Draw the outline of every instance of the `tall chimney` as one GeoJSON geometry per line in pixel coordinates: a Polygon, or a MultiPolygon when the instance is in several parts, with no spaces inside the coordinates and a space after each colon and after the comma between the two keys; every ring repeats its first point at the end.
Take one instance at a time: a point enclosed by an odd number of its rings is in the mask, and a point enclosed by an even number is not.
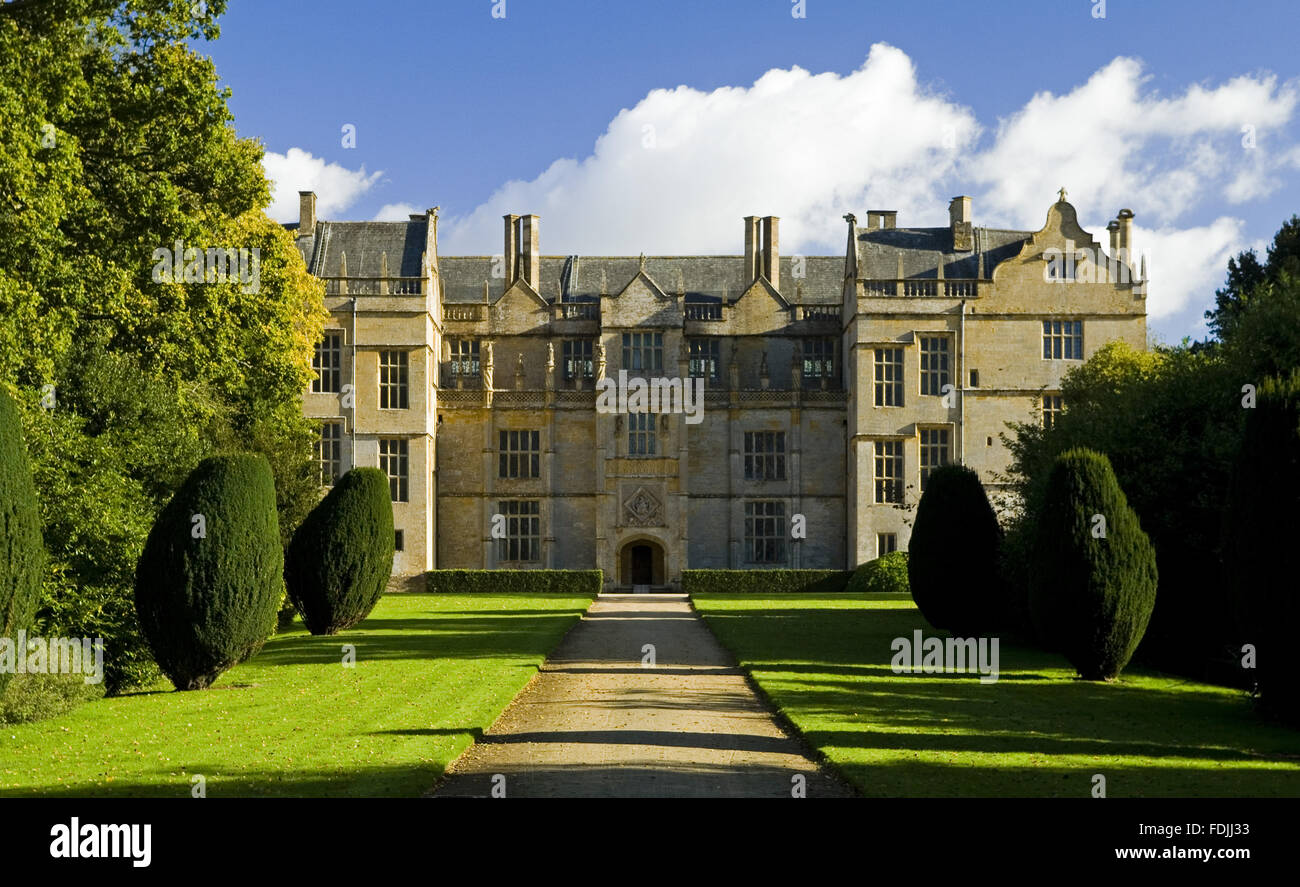
{"type": "Polygon", "coordinates": [[[503,215],[504,223],[504,244],[503,248],[505,287],[509,288],[518,277],[518,261],[519,249],[517,234],[519,216],[511,214],[503,215]]]}
{"type": "Polygon", "coordinates": [[[521,217],[519,238],[520,248],[520,276],[536,291],[540,294],[541,287],[540,276],[539,216],[530,214],[521,217]]]}
{"type": "Polygon", "coordinates": [[[949,206],[950,222],[953,238],[953,251],[958,252],[972,251],[973,245],[972,198],[968,196],[959,196],[952,199],[949,206]]]}
{"type": "Polygon", "coordinates": [[[1132,247],[1131,234],[1132,236],[1132,222],[1135,215],[1131,209],[1125,208],[1120,210],[1117,217],[1119,238],[1118,249],[1123,251],[1123,255],[1127,256],[1131,253],[1132,247]]]}
{"type": "Polygon", "coordinates": [[[313,234],[316,223],[316,194],[311,191],[300,191],[300,219],[298,231],[298,236],[309,236],[313,234]]]}
{"type": "Polygon", "coordinates": [[[1108,223],[1107,228],[1109,234],[1110,254],[1113,259],[1118,256],[1118,252],[1120,233],[1120,224],[1117,220],[1113,220],[1108,223]]]}
{"type": "Polygon", "coordinates": [[[774,216],[763,217],[762,224],[763,243],[762,250],[762,272],[773,288],[779,290],[780,285],[779,276],[779,218],[774,216]]]}
{"type": "Polygon", "coordinates": [[[744,274],[746,286],[756,280],[762,271],[760,259],[760,221],[758,216],[748,216],[743,219],[745,223],[744,246],[744,274]]]}

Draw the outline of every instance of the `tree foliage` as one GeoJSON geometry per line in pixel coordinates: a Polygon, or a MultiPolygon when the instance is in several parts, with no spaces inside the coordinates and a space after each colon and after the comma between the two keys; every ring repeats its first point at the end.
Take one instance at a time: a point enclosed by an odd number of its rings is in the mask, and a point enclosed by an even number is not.
{"type": "Polygon", "coordinates": [[[140,622],[157,664],[179,690],[204,689],[224,671],[257,652],[272,631],[283,591],[283,554],[275,506],[274,480],[264,456],[250,454],[209,458],[202,461],[163,510],[151,530],[137,566],[135,603],[140,622]]]}
{"type": "MultiPolygon", "coordinates": [[[[8,394],[0,387],[0,638],[14,639],[18,630],[31,629],[34,619],[43,577],[45,557],[37,496],[30,469],[18,411],[8,394]]],[[[0,693],[4,690],[11,674],[0,671],[0,693]]]]}
{"type": "Polygon", "coordinates": [[[386,589],[394,556],[393,514],[388,477],[377,468],[355,468],[343,475],[298,528],[287,551],[285,577],[289,595],[311,634],[333,634],[353,626],[367,617],[386,589]]]}
{"type": "Polygon", "coordinates": [[[284,541],[320,495],[310,476],[312,427],[300,414],[299,396],[310,377],[311,350],[323,324],[323,286],[309,276],[290,235],[263,213],[270,199],[258,142],[238,138],[212,62],[190,44],[216,38],[224,0],[199,4],[177,0],[47,0],[0,7],[0,379],[20,394],[51,556],[39,618],[47,630],[106,637],[106,679],[111,690],[149,681],[151,670],[132,604],[132,568],[154,518],[188,472],[205,456],[247,450],[263,452],[273,464],[284,541]],[[255,287],[235,278],[180,282],[154,274],[157,249],[174,250],[242,249],[258,258],[255,287]],[[54,386],[55,407],[35,406],[43,386],[54,386]]]}
{"type": "Polygon", "coordinates": [[[1300,723],[1300,659],[1295,654],[1294,636],[1300,628],[1300,604],[1297,600],[1296,578],[1300,573],[1300,553],[1295,536],[1296,515],[1300,510],[1300,370],[1283,380],[1266,380],[1259,388],[1257,405],[1249,411],[1224,523],[1226,575],[1234,596],[1243,639],[1255,648],[1258,689],[1265,707],[1287,720],[1300,723]]]}
{"type": "Polygon", "coordinates": [[[1086,680],[1109,680],[1118,676],[1136,649],[1146,629],[1156,602],[1157,568],[1154,549],[1127,501],[1104,454],[1079,448],[1060,455],[1048,477],[1039,513],[1029,608],[1040,637],[1064,654],[1086,680]]]}
{"type": "Polygon", "coordinates": [[[932,625],[965,637],[995,626],[1000,620],[1000,597],[998,591],[998,556],[1002,533],[977,472],[962,465],[944,465],[933,472],[919,501],[909,547],[907,566],[910,590],[921,613],[932,625]]]}

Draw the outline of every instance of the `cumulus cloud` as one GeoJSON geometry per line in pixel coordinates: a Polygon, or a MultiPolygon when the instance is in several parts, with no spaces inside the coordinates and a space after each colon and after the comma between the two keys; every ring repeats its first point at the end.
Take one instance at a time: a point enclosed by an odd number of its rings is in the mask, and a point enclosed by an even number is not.
{"type": "Polygon", "coordinates": [[[413,214],[424,212],[413,204],[400,202],[385,205],[378,210],[371,221],[406,221],[413,214]]]}
{"type": "Polygon", "coordinates": [[[1062,184],[1099,241],[1106,243],[1105,223],[1123,206],[1137,213],[1135,245],[1148,252],[1151,282],[1148,306],[1153,321],[1194,317],[1222,280],[1227,257],[1248,246],[1244,220],[1223,213],[1276,192],[1300,166],[1300,147],[1287,139],[1300,97],[1299,84],[1262,74],[1160,94],[1137,59],[1117,58],[1065,93],[1042,92],[986,130],[959,98],[925,87],[911,59],[901,49],[876,43],[859,69],[845,75],[773,68],[749,86],[659,89],[614,117],[587,157],[557,159],[532,180],[509,181],[470,212],[443,217],[441,250],[448,255],[499,252],[502,214],[535,213],[543,217],[542,244],[546,253],[627,254],[735,254],[741,249],[743,215],[780,215],[783,253],[836,253],[843,249],[843,213],[895,208],[901,226],[946,225],[948,199],[958,193],[973,195],[976,225],[1038,229],[1062,184]]]}
{"type": "Polygon", "coordinates": [[[272,202],[267,212],[270,217],[282,223],[296,221],[299,216],[299,191],[308,190],[317,192],[317,218],[334,218],[351,206],[375,184],[382,175],[382,171],[367,174],[364,165],[358,170],[351,170],[337,163],[331,163],[295,146],[283,154],[267,151],[264,156],[263,167],[272,185],[272,202]]]}
{"type": "Polygon", "coordinates": [[[1288,160],[1287,153],[1270,154],[1269,141],[1293,116],[1298,99],[1295,83],[1279,85],[1275,77],[1238,77],[1212,89],[1195,84],[1180,95],[1165,97],[1143,90],[1146,79],[1139,61],[1119,57],[1091,76],[1084,84],[1065,94],[1040,93],[999,125],[992,145],[961,165],[965,179],[983,187],[983,211],[1014,225],[1042,224],[1043,196],[1066,184],[1072,202],[1083,211],[1099,209],[1111,213],[1128,206],[1160,223],[1173,223],[1209,199],[1246,200],[1264,196],[1280,184],[1269,176],[1288,160]]]}
{"type": "Polygon", "coordinates": [[[1147,256],[1149,282],[1147,297],[1148,318],[1153,322],[1172,317],[1208,302],[1214,291],[1223,285],[1228,259],[1247,246],[1243,220],[1222,216],[1207,225],[1185,228],[1168,228],[1150,229],[1134,225],[1133,242],[1137,254],[1147,256]]]}
{"type": "Polygon", "coordinates": [[[748,87],[726,87],[706,92],[683,86],[652,91],[632,108],[621,111],[597,140],[592,154],[584,159],[559,159],[532,181],[509,181],[474,211],[443,224],[441,249],[449,254],[498,252],[503,213],[535,213],[543,217],[543,238],[556,252],[615,253],[736,253],[742,235],[741,218],[747,215],[780,215],[786,252],[843,243],[842,214],[881,204],[899,210],[902,218],[945,215],[948,194],[941,186],[952,175],[958,158],[979,136],[974,114],[954,101],[923,88],[910,59],[898,49],[878,43],[858,70],[846,75],[774,68],[748,87]]]}

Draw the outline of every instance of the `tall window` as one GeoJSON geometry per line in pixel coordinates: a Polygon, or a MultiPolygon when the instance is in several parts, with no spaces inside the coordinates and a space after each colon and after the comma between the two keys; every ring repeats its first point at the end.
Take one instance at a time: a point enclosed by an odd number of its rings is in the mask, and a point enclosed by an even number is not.
{"type": "Polygon", "coordinates": [[[572,380],[576,378],[589,379],[594,378],[593,341],[589,339],[579,339],[575,340],[565,340],[562,345],[563,371],[564,380],[572,380]]]}
{"type": "Polygon", "coordinates": [[[950,339],[946,336],[926,336],[920,338],[920,394],[942,396],[944,386],[950,385],[950,339]]]}
{"type": "Polygon", "coordinates": [[[1060,395],[1044,395],[1042,401],[1042,421],[1043,427],[1049,429],[1054,427],[1059,416],[1063,410],[1063,397],[1060,395]]]}
{"type": "Polygon", "coordinates": [[[636,332],[622,334],[623,363],[622,367],[630,372],[641,371],[652,373],[662,373],[663,337],[662,332],[636,332]]]}
{"type": "Polygon", "coordinates": [[[480,376],[480,344],[478,340],[462,339],[453,339],[449,341],[451,358],[450,371],[453,378],[473,378],[480,376]]]}
{"type": "Polygon", "coordinates": [[[903,406],[903,348],[876,348],[874,354],[874,402],[876,406],[903,406]]]}
{"type": "Polygon", "coordinates": [[[903,503],[903,448],[902,441],[894,440],[879,440],[874,443],[874,474],[875,502],[879,504],[896,503],[903,503]]]}
{"type": "Polygon", "coordinates": [[[540,505],[539,501],[517,501],[505,500],[499,502],[499,513],[504,519],[504,536],[498,539],[498,562],[535,562],[541,560],[540,505]]]}
{"type": "Polygon", "coordinates": [[[315,458],[320,470],[321,485],[332,486],[342,473],[342,461],[341,457],[343,422],[327,421],[322,424],[319,437],[315,444],[315,458]]]}
{"type": "Polygon", "coordinates": [[[689,377],[694,378],[703,378],[709,381],[717,381],[719,377],[720,355],[720,340],[716,338],[693,338],[688,341],[689,355],[689,377]]]}
{"type": "Polygon", "coordinates": [[[627,417],[629,431],[627,456],[656,456],[657,448],[656,415],[648,412],[641,413],[629,413],[627,417]]]}
{"type": "Polygon", "coordinates": [[[409,365],[409,354],[404,351],[380,351],[379,378],[380,409],[407,409],[409,405],[408,391],[409,365]]]}
{"type": "Polygon", "coordinates": [[[1043,328],[1043,359],[1060,359],[1083,360],[1083,340],[1082,321],[1074,320],[1044,320],[1042,324],[1043,328]]]}
{"type": "Polygon", "coordinates": [[[806,384],[810,383],[820,385],[821,379],[826,378],[828,385],[835,381],[834,352],[834,339],[825,337],[819,338],[807,338],[802,340],[803,372],[803,379],[806,384]]]}
{"type": "Polygon", "coordinates": [[[950,432],[946,429],[920,429],[920,490],[925,491],[930,476],[935,469],[949,462],[950,432]]]}
{"type": "Polygon", "coordinates": [[[536,478],[540,476],[540,432],[535,430],[511,431],[501,430],[499,434],[499,478],[536,478]]]}
{"type": "Polygon", "coordinates": [[[339,332],[326,332],[321,340],[315,347],[313,365],[316,375],[311,387],[312,393],[338,393],[341,388],[341,366],[343,334],[339,332]]]}
{"type": "Polygon", "coordinates": [[[404,502],[409,501],[408,479],[409,475],[409,454],[408,441],[404,439],[379,439],[379,467],[389,478],[391,500],[395,502],[404,502]]]}
{"type": "Polygon", "coordinates": [[[785,480],[785,432],[744,432],[744,464],[745,480],[785,480]]]}
{"type": "Polygon", "coordinates": [[[877,535],[877,558],[893,552],[897,550],[897,536],[893,533],[882,533],[877,535]]]}
{"type": "Polygon", "coordinates": [[[747,560],[751,563],[764,564],[778,564],[786,562],[786,523],[784,503],[772,501],[746,501],[745,506],[745,516],[744,537],[747,560]]]}

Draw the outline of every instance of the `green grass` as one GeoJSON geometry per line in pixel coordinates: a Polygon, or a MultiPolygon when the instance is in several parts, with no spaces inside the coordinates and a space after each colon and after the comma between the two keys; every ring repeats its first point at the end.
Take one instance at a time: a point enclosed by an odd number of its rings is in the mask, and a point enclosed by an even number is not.
{"type": "Polygon", "coordinates": [[[433,786],[448,764],[490,725],[590,604],[589,597],[401,594],[384,596],[370,618],[352,630],[330,637],[312,637],[300,625],[271,639],[258,656],[224,674],[211,690],[181,693],[163,689],[95,701],[50,721],[0,727],[0,796],[190,796],[192,775],[204,775],[209,796],[415,796],[433,786]],[[356,645],[356,667],[341,666],[343,644],[356,645]]]}
{"type": "Polygon", "coordinates": [[[1090,796],[1093,774],[1106,776],[1107,797],[1300,796],[1300,732],[1260,720],[1247,694],[1133,668],[1111,685],[1079,681],[1061,656],[1001,643],[999,682],[980,685],[977,675],[895,675],[891,670],[892,640],[922,628],[927,636],[947,634],[930,629],[906,595],[708,595],[695,596],[694,603],[721,641],[728,646],[778,709],[866,796],[1090,796]]]}

